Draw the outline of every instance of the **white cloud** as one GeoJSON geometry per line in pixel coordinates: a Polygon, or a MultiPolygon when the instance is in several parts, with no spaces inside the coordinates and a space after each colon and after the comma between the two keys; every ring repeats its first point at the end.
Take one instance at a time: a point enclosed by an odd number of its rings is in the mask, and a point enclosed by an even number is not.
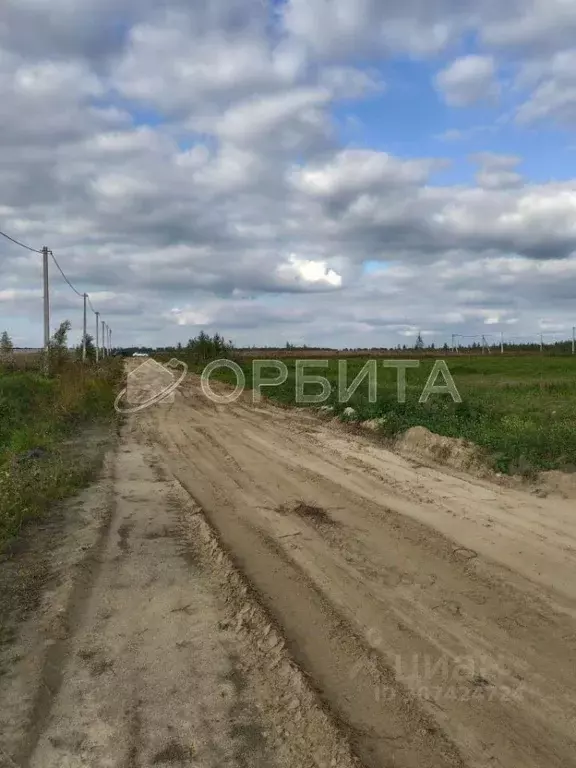
{"type": "Polygon", "coordinates": [[[468,55],[454,61],[446,68],[438,73],[435,80],[437,88],[442,94],[449,105],[456,106],[467,106],[479,101],[495,99],[499,94],[500,90],[497,78],[497,69],[495,60],[492,56],[468,55]]]}
{"type": "Polygon", "coordinates": [[[201,328],[212,325],[213,317],[208,312],[199,311],[191,309],[185,309],[173,308],[167,317],[170,319],[175,320],[179,326],[197,326],[201,328]]]}
{"type": "Polygon", "coordinates": [[[402,52],[417,55],[425,55],[435,53],[443,49],[465,25],[465,15],[459,12],[456,4],[448,2],[424,2],[417,0],[392,1],[384,3],[379,0],[289,0],[286,5],[285,20],[286,30],[303,41],[318,55],[328,58],[347,53],[354,53],[360,50],[383,53],[402,52]],[[451,14],[441,13],[450,8],[451,14]]]}
{"type": "Polygon", "coordinates": [[[263,138],[275,143],[283,142],[286,149],[294,150],[318,133],[322,135],[329,132],[323,107],[330,101],[331,95],[327,89],[315,88],[302,88],[279,93],[268,97],[255,97],[232,107],[224,113],[214,126],[215,133],[223,139],[236,143],[252,144],[263,138]]]}
{"type": "Polygon", "coordinates": [[[494,9],[481,26],[482,38],[487,44],[503,47],[512,47],[540,52],[548,52],[567,43],[572,45],[576,31],[576,5],[570,0],[531,0],[530,4],[522,0],[511,0],[505,5],[501,5],[498,10],[494,9]]]}
{"type": "Polygon", "coordinates": [[[501,155],[489,152],[485,152],[475,155],[472,159],[478,163],[480,167],[476,177],[477,185],[488,190],[493,189],[495,190],[516,187],[520,186],[523,182],[523,176],[515,170],[521,161],[521,157],[501,155]]]}
{"type": "MultiPolygon", "coordinates": [[[[398,118],[385,110],[399,83],[387,58],[397,53],[415,60],[454,55],[465,33],[479,39],[479,55],[458,58],[438,76],[437,85],[451,105],[469,105],[498,95],[498,73],[517,73],[515,98],[523,101],[516,116],[521,125],[544,119],[575,125],[573,3],[467,0],[291,0],[273,7],[258,0],[168,0],[160,5],[150,0],[5,0],[0,21],[1,227],[37,247],[48,243],[71,279],[109,314],[119,342],[163,343],[184,338],[202,325],[245,343],[290,340],[348,345],[402,342],[420,330],[431,338],[449,338],[452,332],[499,332],[515,322],[530,331],[544,322],[571,326],[576,286],[576,201],[573,182],[534,184],[522,175],[518,157],[483,153],[472,158],[478,165],[475,183],[437,186],[434,173],[447,165],[441,157],[418,156],[418,145],[411,144],[406,158],[387,147],[385,131],[368,141],[371,118],[341,101],[382,95],[382,123],[398,118]],[[353,124],[356,145],[346,146],[340,134],[353,124]],[[359,66],[358,51],[374,68],[359,66]]],[[[0,280],[3,324],[31,342],[41,336],[40,265],[38,257],[3,242],[0,280]]],[[[77,333],[82,303],[52,270],[54,322],[69,314],[77,333]]],[[[489,144],[496,126],[460,127],[454,114],[454,129],[444,136],[489,144]]]]}
{"type": "Polygon", "coordinates": [[[335,154],[329,163],[309,166],[293,171],[292,181],[295,187],[314,197],[327,198],[362,192],[366,193],[372,190],[384,190],[403,185],[415,185],[424,183],[433,170],[442,166],[442,161],[425,159],[419,160],[403,160],[392,156],[387,153],[370,150],[344,150],[335,154]]]}
{"type": "Polygon", "coordinates": [[[364,71],[353,67],[337,66],[328,66],[321,69],[320,76],[320,83],[328,89],[334,98],[345,99],[357,98],[384,92],[385,85],[380,75],[376,72],[364,71]]]}
{"type": "Polygon", "coordinates": [[[277,88],[288,87],[296,81],[306,65],[305,53],[298,45],[285,43],[272,48],[261,30],[249,25],[239,29],[209,28],[202,35],[196,31],[197,20],[189,11],[167,12],[163,18],[135,26],[131,31],[128,47],[116,64],[114,71],[115,85],[125,97],[144,101],[170,113],[183,114],[195,114],[198,107],[213,109],[216,103],[220,108],[232,99],[247,97],[256,90],[272,92],[277,88]]]}
{"type": "Polygon", "coordinates": [[[562,124],[572,127],[576,124],[576,50],[572,49],[558,52],[552,58],[542,59],[530,62],[522,71],[519,78],[519,85],[526,83],[536,86],[527,101],[521,104],[517,112],[517,119],[520,124],[528,124],[552,118],[562,124]]]}
{"type": "Polygon", "coordinates": [[[287,263],[281,264],[277,267],[277,273],[281,282],[288,284],[296,284],[296,285],[333,288],[340,288],[342,285],[342,276],[328,266],[325,261],[317,261],[300,258],[292,254],[288,259],[287,263]]]}
{"type": "Polygon", "coordinates": [[[11,302],[20,301],[24,299],[37,299],[41,298],[43,294],[40,290],[26,289],[5,289],[0,291],[0,302],[11,302]]]}

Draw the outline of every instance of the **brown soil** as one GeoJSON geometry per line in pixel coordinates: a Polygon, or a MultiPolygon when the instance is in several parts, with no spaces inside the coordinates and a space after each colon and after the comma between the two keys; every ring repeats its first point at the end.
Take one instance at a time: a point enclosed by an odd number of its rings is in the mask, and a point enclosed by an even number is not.
{"type": "Polygon", "coordinates": [[[245,402],[220,407],[205,400],[192,376],[171,405],[157,406],[130,418],[103,480],[75,503],[76,516],[68,514],[39,602],[3,646],[9,669],[0,680],[0,709],[3,719],[0,764],[37,767],[172,765],[245,768],[353,768],[356,758],[367,768],[568,768],[576,765],[576,525],[573,499],[551,498],[435,467],[383,449],[361,435],[336,432],[312,415],[245,402]]]}

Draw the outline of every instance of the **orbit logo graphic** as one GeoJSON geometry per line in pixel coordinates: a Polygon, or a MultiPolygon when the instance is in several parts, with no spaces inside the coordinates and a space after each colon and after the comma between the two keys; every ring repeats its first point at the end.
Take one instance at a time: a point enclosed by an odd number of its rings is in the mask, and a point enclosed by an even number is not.
{"type": "Polygon", "coordinates": [[[183,381],[187,374],[188,370],[187,364],[174,358],[164,365],[150,358],[128,373],[127,380],[127,385],[118,395],[113,406],[118,413],[127,414],[135,413],[146,409],[156,404],[174,401],[174,394],[183,381]],[[178,379],[174,374],[179,370],[178,379]]]}

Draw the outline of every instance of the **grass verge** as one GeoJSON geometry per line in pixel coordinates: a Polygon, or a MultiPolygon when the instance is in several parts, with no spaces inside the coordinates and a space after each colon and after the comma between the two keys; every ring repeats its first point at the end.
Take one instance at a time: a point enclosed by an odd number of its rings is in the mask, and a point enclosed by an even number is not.
{"type": "Polygon", "coordinates": [[[40,516],[53,504],[74,492],[91,478],[97,466],[97,458],[93,450],[82,450],[80,436],[90,425],[111,423],[115,415],[113,404],[117,386],[122,374],[121,361],[112,359],[98,366],[70,362],[62,366],[56,376],[48,379],[36,371],[0,371],[0,552],[17,535],[26,521],[40,516]]]}
{"type": "MultiPolygon", "coordinates": [[[[406,371],[406,403],[398,402],[396,370],[383,368],[381,359],[377,361],[376,401],[370,403],[368,381],[364,380],[346,402],[338,397],[338,359],[323,359],[324,368],[307,368],[306,374],[326,377],[333,391],[323,405],[332,406],[334,415],[359,421],[379,419],[379,433],[389,438],[395,438],[413,426],[423,426],[440,435],[468,440],[481,448],[488,464],[500,472],[529,476],[543,470],[557,470],[572,472],[576,470],[576,358],[569,356],[488,356],[450,357],[446,363],[463,401],[456,404],[448,394],[432,394],[426,404],[419,400],[434,364],[433,360],[419,359],[419,367],[406,371]],[[348,418],[343,412],[350,406],[355,414],[348,418]]],[[[286,359],[288,377],[284,385],[262,388],[263,395],[286,405],[297,405],[295,361],[286,359]]],[[[350,386],[368,360],[351,357],[347,362],[347,381],[350,386]]],[[[252,360],[239,361],[249,390],[253,385],[252,360]]],[[[216,379],[236,384],[235,374],[223,367],[213,374],[216,379]]],[[[313,394],[320,391],[320,386],[309,384],[304,392],[313,394]]],[[[277,369],[271,368],[265,372],[271,379],[278,375],[277,369]]],[[[200,373],[201,367],[196,365],[192,368],[200,373]]]]}

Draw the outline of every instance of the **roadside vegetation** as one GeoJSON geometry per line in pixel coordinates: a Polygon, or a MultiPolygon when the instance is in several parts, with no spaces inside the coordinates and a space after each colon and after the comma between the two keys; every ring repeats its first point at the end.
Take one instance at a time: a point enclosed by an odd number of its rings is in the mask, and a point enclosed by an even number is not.
{"type": "Polygon", "coordinates": [[[90,354],[84,364],[77,353],[67,349],[67,333],[70,325],[64,322],[53,336],[51,347],[51,376],[43,375],[41,356],[35,356],[32,362],[13,353],[7,334],[3,334],[0,343],[0,550],[15,536],[26,521],[39,516],[54,503],[73,492],[91,477],[96,467],[94,451],[86,450],[82,438],[88,426],[110,424],[114,416],[113,402],[121,375],[121,358],[108,358],[97,365],[90,354]]]}
{"type": "MultiPolygon", "coordinates": [[[[445,345],[443,349],[425,348],[420,336],[413,349],[375,350],[370,353],[360,350],[326,350],[296,347],[288,343],[285,349],[236,349],[217,334],[213,337],[203,332],[184,345],[158,350],[153,356],[164,361],[174,356],[187,363],[191,371],[201,373],[207,363],[216,359],[233,358],[243,370],[248,390],[252,388],[253,360],[281,359],[288,369],[288,378],[282,385],[262,388],[264,396],[287,406],[298,406],[296,395],[296,360],[323,360],[326,368],[306,368],[306,374],[326,377],[332,385],[332,394],[323,404],[335,416],[351,422],[378,421],[377,430],[384,438],[393,440],[412,427],[422,426],[437,434],[452,438],[462,438],[478,446],[487,464],[499,472],[529,476],[543,470],[576,471],[576,356],[571,355],[571,342],[559,342],[546,346],[543,354],[538,344],[506,345],[504,355],[496,345],[485,349],[476,344],[456,355],[445,345]],[[377,402],[369,402],[368,381],[364,380],[347,401],[338,398],[338,364],[347,360],[347,382],[350,386],[370,358],[377,361],[377,402]],[[445,360],[462,400],[459,404],[448,394],[432,394],[426,403],[418,402],[437,359],[445,360]],[[396,369],[382,367],[382,359],[418,361],[420,367],[406,370],[406,402],[398,402],[396,369]]],[[[230,369],[221,368],[211,373],[214,379],[236,385],[236,376],[230,369]]],[[[308,395],[320,392],[320,386],[311,384],[304,390],[308,395]]],[[[279,372],[271,365],[267,374],[272,380],[279,372]]]]}
{"type": "MultiPolygon", "coordinates": [[[[383,368],[378,361],[378,385],[376,403],[369,402],[367,379],[362,383],[347,402],[338,401],[338,360],[333,357],[326,358],[326,369],[306,368],[306,374],[324,376],[332,383],[332,394],[324,405],[332,408],[334,415],[349,421],[379,420],[378,430],[385,438],[395,438],[413,426],[422,426],[440,435],[468,440],[481,448],[487,462],[497,471],[529,476],[540,470],[576,471],[576,356],[563,356],[478,354],[446,356],[446,362],[462,399],[462,403],[455,403],[449,394],[432,394],[426,404],[419,401],[435,360],[408,353],[401,357],[419,360],[420,367],[406,371],[406,403],[398,403],[396,370],[383,368]],[[355,413],[346,412],[346,408],[353,408],[355,413]]],[[[289,371],[287,382],[279,386],[262,388],[262,394],[285,405],[296,405],[295,359],[282,358],[289,371]]],[[[347,381],[350,386],[369,358],[351,357],[347,364],[347,381]]],[[[247,389],[252,388],[252,360],[237,358],[245,374],[247,389]]],[[[235,384],[235,376],[230,370],[222,369],[214,373],[215,378],[235,384]]],[[[306,394],[320,392],[319,385],[306,385],[306,394]]],[[[270,367],[268,374],[273,379],[278,373],[270,367]]],[[[323,359],[319,353],[314,359],[323,359]]]]}

